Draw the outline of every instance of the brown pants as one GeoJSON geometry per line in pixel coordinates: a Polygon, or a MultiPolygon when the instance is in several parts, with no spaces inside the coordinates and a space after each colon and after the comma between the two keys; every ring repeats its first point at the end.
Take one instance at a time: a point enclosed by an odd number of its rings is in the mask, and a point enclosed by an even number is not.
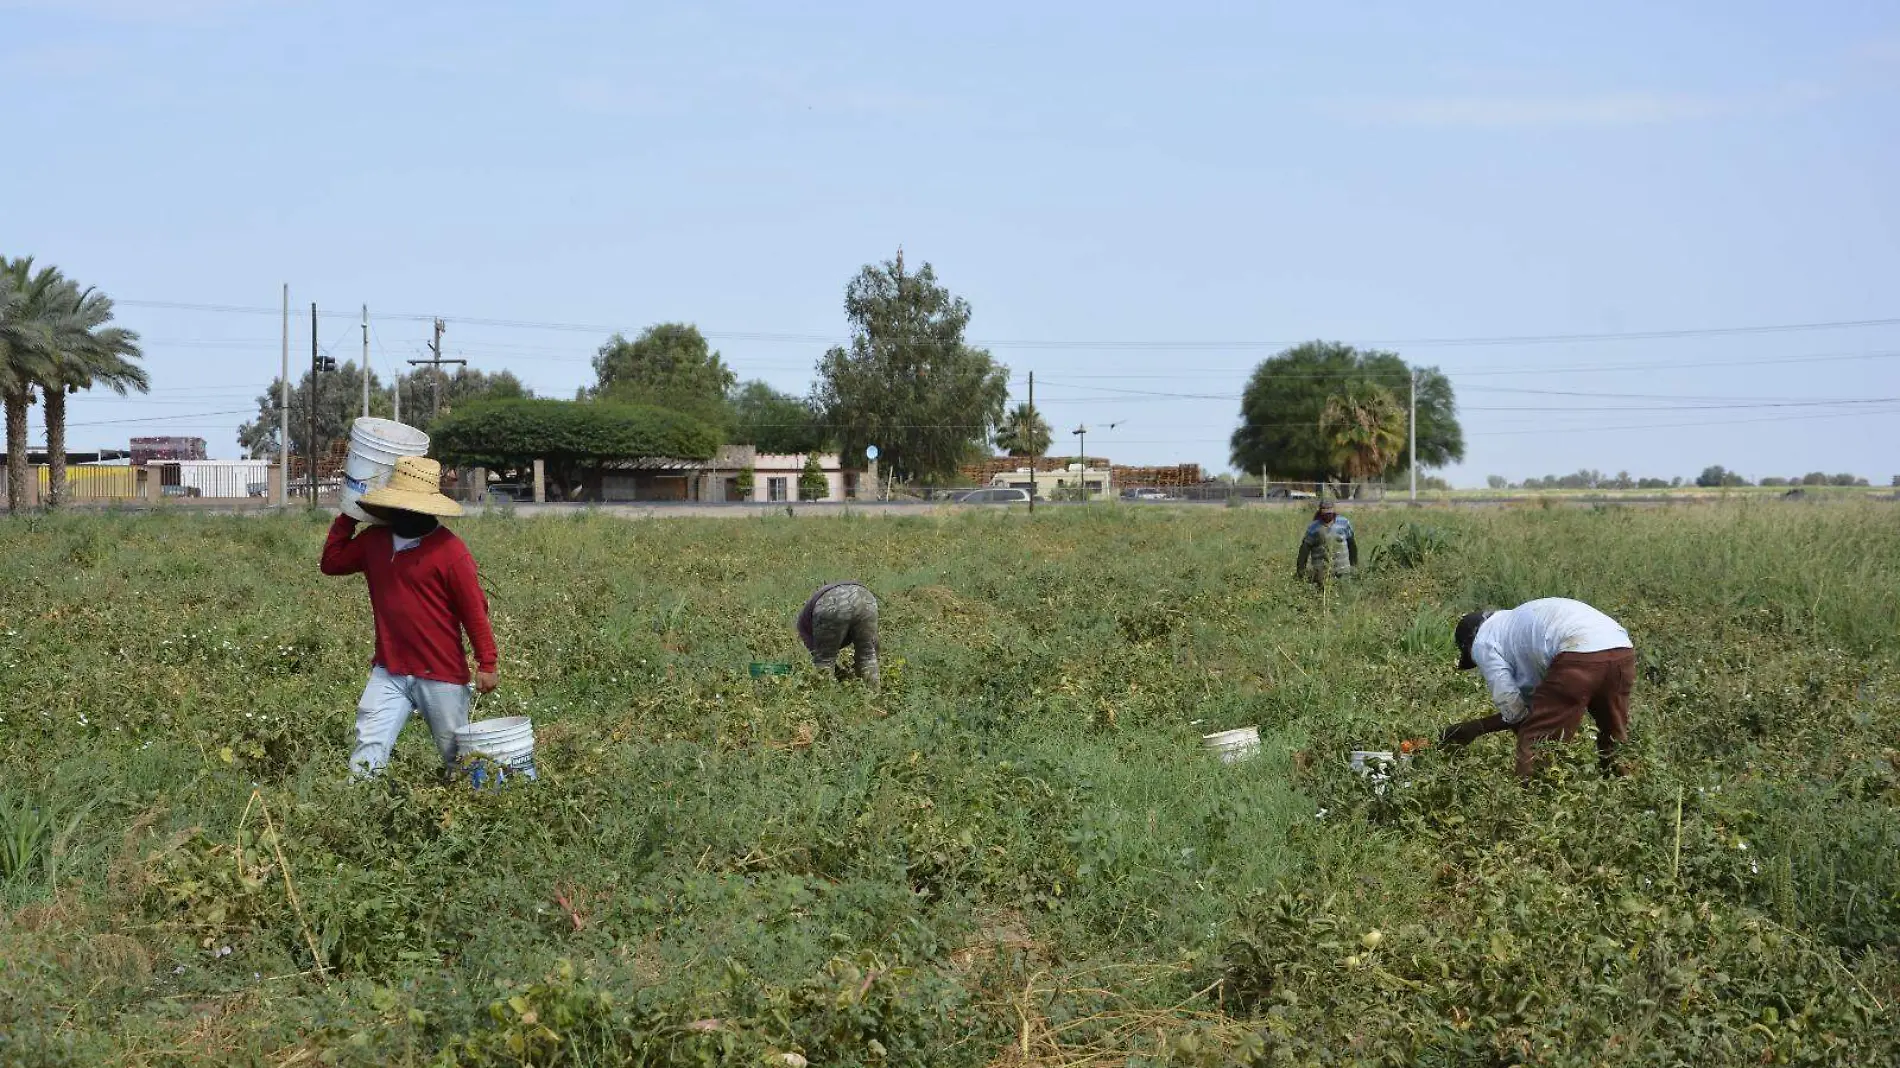
{"type": "Polygon", "coordinates": [[[1550,739],[1573,740],[1586,709],[1596,724],[1599,759],[1607,767],[1617,746],[1629,740],[1629,702],[1635,674],[1635,651],[1627,648],[1587,653],[1561,653],[1553,660],[1546,675],[1533,694],[1529,715],[1516,726],[1516,773],[1521,777],[1529,777],[1535,769],[1535,746],[1550,739]]]}

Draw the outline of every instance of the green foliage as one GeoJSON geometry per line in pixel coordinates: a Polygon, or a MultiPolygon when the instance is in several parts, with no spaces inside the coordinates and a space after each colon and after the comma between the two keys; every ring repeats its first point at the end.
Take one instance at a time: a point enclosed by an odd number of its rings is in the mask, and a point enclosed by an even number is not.
{"type": "Polygon", "coordinates": [[[756,470],[750,466],[740,470],[735,479],[737,491],[741,499],[750,500],[756,490],[756,470]]]}
{"type": "Polygon", "coordinates": [[[906,275],[901,250],[895,260],[865,267],[846,289],[845,309],[853,330],[849,347],[830,349],[820,361],[813,398],[837,433],[844,456],[862,456],[866,446],[878,445],[883,476],[929,483],[946,481],[967,459],[984,451],[991,429],[1001,423],[1007,395],[1007,369],[995,362],[987,351],[970,347],[963,338],[972,309],[940,285],[929,263],[914,275],[906,275]]]}
{"type": "Polygon", "coordinates": [[[1039,412],[1024,402],[1011,410],[996,433],[994,440],[995,446],[1010,457],[1040,457],[1046,454],[1052,442],[1051,428],[1039,412]]]}
{"type": "MultiPolygon", "coordinates": [[[[1346,344],[1314,341],[1291,348],[1262,362],[1252,375],[1242,397],[1241,424],[1231,437],[1232,463],[1241,470],[1303,481],[1324,481],[1341,474],[1337,441],[1321,428],[1322,419],[1335,398],[1347,398],[1373,387],[1385,389],[1402,411],[1409,400],[1408,376],[1414,371],[1396,354],[1374,350],[1360,351],[1346,344]]],[[[1450,380],[1434,368],[1418,368],[1417,435],[1421,467],[1440,467],[1463,458],[1464,444],[1450,380]]],[[[1380,472],[1390,479],[1409,466],[1409,444],[1402,444],[1380,472]]],[[[1372,425],[1384,428],[1383,418],[1372,425]]]]}
{"type": "Polygon", "coordinates": [[[427,732],[412,725],[385,776],[354,784],[343,773],[371,635],[362,585],[315,574],[319,517],[51,516],[0,524],[3,831],[35,808],[24,874],[0,887],[0,1061],[38,1064],[610,1065],[821,1064],[1886,1064],[1900,1054],[1889,1018],[1900,992],[1900,604],[1892,596],[1900,539],[1886,502],[1830,499],[1647,509],[1505,509],[1354,515],[1382,563],[1318,601],[1274,567],[1308,520],[1290,511],[1063,509],[841,520],[468,519],[458,525],[493,588],[505,683],[477,713],[534,717],[540,782],[485,794],[442,780],[427,732]],[[1346,767],[1351,749],[1388,749],[1487,707],[1479,685],[1451,670],[1450,624],[1465,608],[1551,594],[1590,600],[1630,627],[1641,659],[1630,776],[1600,777],[1587,735],[1528,788],[1511,779],[1508,736],[1415,757],[1382,794],[1346,767]],[[799,657],[790,617],[814,587],[847,574],[881,597],[885,688],[840,687],[809,670],[755,681],[746,664],[799,657]],[[1224,766],[1201,750],[1202,733],[1258,726],[1260,755],[1224,766]]]}
{"type": "Polygon", "coordinates": [[[1402,523],[1387,540],[1375,547],[1370,558],[1372,568],[1407,569],[1421,567],[1431,558],[1449,548],[1450,540],[1444,532],[1437,527],[1407,520],[1402,523]]]}
{"type": "Polygon", "coordinates": [[[726,400],[737,379],[695,326],[682,323],[662,323],[647,327],[635,340],[616,333],[601,346],[593,362],[597,382],[588,395],[598,399],[663,408],[685,413],[715,426],[724,426],[730,418],[726,400]]]}
{"type": "Polygon", "coordinates": [[[802,468],[798,483],[798,499],[809,501],[822,500],[829,494],[829,483],[816,455],[808,455],[802,468]]]}
{"type": "MultiPolygon", "coordinates": [[[[429,426],[435,412],[437,391],[444,416],[470,401],[531,398],[533,394],[508,370],[490,373],[461,366],[452,373],[437,375],[428,367],[399,377],[402,422],[419,427],[429,426]]],[[[317,392],[317,453],[326,454],[333,442],[346,438],[352,421],[362,414],[363,369],[353,361],[344,361],[335,371],[321,374],[317,392]]],[[[258,416],[238,428],[238,445],[253,458],[275,457],[279,448],[281,378],[274,378],[269,388],[257,396],[258,416]]],[[[312,373],[305,369],[290,392],[290,441],[292,454],[309,456],[310,414],[312,373]]],[[[394,392],[371,367],[369,371],[370,415],[390,419],[396,415],[394,392]]]]}
{"type": "Polygon", "coordinates": [[[720,442],[716,429],[681,412],[639,405],[540,399],[482,401],[467,404],[432,426],[432,452],[446,463],[518,472],[530,467],[537,457],[547,461],[548,480],[566,497],[572,487],[595,484],[611,461],[653,457],[701,460],[712,458],[720,442]]]}
{"type": "Polygon", "coordinates": [[[1721,465],[1713,465],[1704,469],[1695,480],[1697,486],[1707,488],[1743,487],[1750,483],[1738,473],[1729,471],[1721,465]]]}
{"type": "Polygon", "coordinates": [[[777,391],[762,381],[752,380],[739,385],[730,398],[731,422],[728,438],[733,443],[754,445],[761,454],[795,454],[830,451],[833,435],[824,424],[822,415],[807,400],[777,391]]]}
{"type": "Polygon", "coordinates": [[[1406,415],[1387,387],[1369,380],[1349,381],[1343,390],[1330,396],[1321,414],[1319,428],[1328,445],[1330,470],[1343,482],[1366,481],[1388,469],[1406,446],[1406,415]]]}

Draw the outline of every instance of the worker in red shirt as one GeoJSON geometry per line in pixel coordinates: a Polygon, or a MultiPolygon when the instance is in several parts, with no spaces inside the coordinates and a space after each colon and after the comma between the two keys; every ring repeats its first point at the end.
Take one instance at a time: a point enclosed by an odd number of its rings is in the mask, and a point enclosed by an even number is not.
{"type": "Polygon", "coordinates": [[[356,534],[357,519],[341,513],[331,528],[321,558],[322,573],[335,576],[365,574],[375,622],[375,653],[371,675],[358,706],[351,764],[357,776],[372,774],[386,765],[402,728],[414,710],[422,713],[446,766],[456,759],[455,731],[466,724],[473,697],[463,639],[465,632],[476,657],[475,689],[485,694],[499,686],[498,653],[474,560],[464,542],[440,524],[439,517],[461,516],[461,507],[440,492],[440,464],[422,457],[399,457],[388,484],[362,496],[358,507],[382,523],[356,534]]]}

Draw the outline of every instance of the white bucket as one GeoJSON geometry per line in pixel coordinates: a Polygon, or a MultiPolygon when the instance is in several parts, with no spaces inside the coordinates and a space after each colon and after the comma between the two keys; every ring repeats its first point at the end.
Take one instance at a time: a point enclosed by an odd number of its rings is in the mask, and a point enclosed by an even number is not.
{"type": "MultiPolygon", "coordinates": [[[[501,717],[468,723],[455,732],[457,759],[463,762],[479,756],[500,767],[496,779],[504,779],[517,774],[528,779],[536,778],[533,758],[534,742],[531,720],[527,717],[501,717]]],[[[479,760],[471,768],[470,773],[474,785],[481,787],[489,776],[479,760]]]]}
{"type": "Polygon", "coordinates": [[[1387,751],[1353,751],[1350,755],[1350,765],[1352,769],[1362,775],[1370,773],[1387,772],[1395,765],[1394,753],[1387,751]]]}
{"type": "Polygon", "coordinates": [[[1257,727],[1248,727],[1203,735],[1203,745],[1205,750],[1218,756],[1223,763],[1232,764],[1256,756],[1260,747],[1260,740],[1257,727]]]}
{"type": "Polygon", "coordinates": [[[341,502],[342,510],[354,518],[373,523],[377,521],[360,509],[357,502],[360,497],[386,484],[398,459],[403,456],[422,456],[429,448],[429,435],[413,427],[391,420],[362,416],[353,422],[350,434],[351,447],[345,465],[341,502]]]}

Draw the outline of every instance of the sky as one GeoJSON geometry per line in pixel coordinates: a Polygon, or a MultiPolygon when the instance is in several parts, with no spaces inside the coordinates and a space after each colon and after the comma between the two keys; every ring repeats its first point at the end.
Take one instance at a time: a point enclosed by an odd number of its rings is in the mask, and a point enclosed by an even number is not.
{"type": "Polygon", "coordinates": [[[821,351],[847,337],[842,290],[859,268],[903,250],[974,307],[969,335],[1009,368],[1015,400],[1035,372],[1038,402],[1064,442],[1083,425],[1090,455],[1225,470],[1245,376],[1278,348],[1314,337],[1382,347],[1451,375],[1468,441],[1465,461],[1441,472],[1458,486],[1587,468],[1686,478],[1717,462],[1752,477],[1850,470],[1885,484],[1900,467],[1900,6],[1878,2],[1484,3],[891,3],[275,2],[264,0],[0,0],[0,77],[13,147],[0,165],[0,255],[31,255],[109,293],[143,341],[154,390],[145,398],[81,397],[71,405],[72,448],[122,446],[132,434],[196,433],[221,457],[279,366],[282,286],[291,290],[293,367],[307,367],[311,302],[326,353],[360,359],[362,305],[372,314],[371,363],[385,376],[419,353],[434,315],[447,320],[444,351],[561,397],[590,380],[589,357],[608,333],[670,320],[697,323],[740,375],[804,394],[821,351]]]}

